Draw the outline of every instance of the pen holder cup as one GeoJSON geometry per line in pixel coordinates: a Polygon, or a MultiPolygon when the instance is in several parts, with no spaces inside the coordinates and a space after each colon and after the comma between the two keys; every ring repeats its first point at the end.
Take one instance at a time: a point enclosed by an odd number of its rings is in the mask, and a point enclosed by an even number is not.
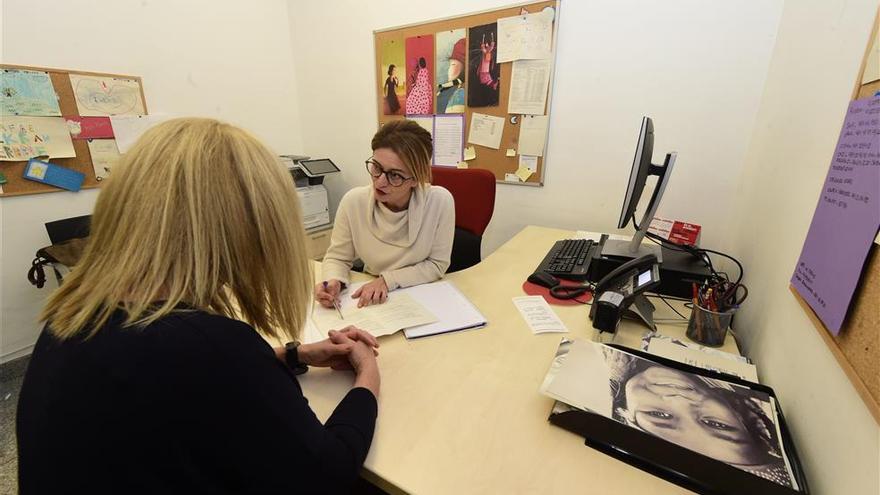
{"type": "Polygon", "coordinates": [[[723,345],[735,311],[734,309],[724,312],[717,312],[706,309],[696,304],[694,304],[686,332],[686,336],[693,341],[702,345],[714,347],[719,347],[723,345]]]}

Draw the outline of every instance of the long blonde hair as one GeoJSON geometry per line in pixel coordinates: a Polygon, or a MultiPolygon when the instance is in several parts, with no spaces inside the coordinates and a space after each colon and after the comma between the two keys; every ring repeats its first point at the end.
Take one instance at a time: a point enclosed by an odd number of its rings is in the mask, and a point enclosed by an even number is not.
{"type": "Polygon", "coordinates": [[[259,140],[239,128],[211,119],[185,118],[171,120],[151,128],[115,165],[98,198],[92,220],[89,241],[83,257],[49,300],[40,317],[57,337],[65,340],[89,329],[87,337],[95,335],[119,307],[126,313],[125,326],[145,326],[163,317],[183,303],[185,307],[245,320],[267,335],[278,337],[279,330],[295,339],[301,331],[311,290],[311,279],[298,200],[292,179],[276,158],[259,140]]]}

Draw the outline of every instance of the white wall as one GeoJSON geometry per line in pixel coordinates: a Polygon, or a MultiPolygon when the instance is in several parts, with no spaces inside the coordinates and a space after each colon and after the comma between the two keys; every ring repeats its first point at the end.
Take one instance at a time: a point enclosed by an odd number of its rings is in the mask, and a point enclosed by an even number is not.
{"type": "Polygon", "coordinates": [[[800,0],[786,2],[766,85],[735,203],[737,222],[729,249],[738,254],[745,265],[750,296],[736,321],[749,355],[756,361],[762,379],[775,388],[781,399],[816,494],[880,494],[880,430],[825,344],[787,288],[801,249],[826,175],[879,3],[875,0],[800,0]]]}
{"type": "MultiPolygon", "coordinates": [[[[286,3],[282,0],[243,2],[235,0],[117,0],[113,1],[3,0],[2,5],[3,63],[141,75],[150,113],[209,116],[231,121],[252,131],[280,153],[293,152],[302,148],[286,3]]],[[[53,279],[40,291],[28,284],[25,274],[36,249],[49,243],[43,222],[92,212],[97,190],[88,190],[78,193],[65,192],[0,199],[0,224],[2,228],[0,276],[0,360],[7,360],[29,351],[38,334],[36,316],[44,299],[54,285],[53,279]]]]}
{"type": "MultiPolygon", "coordinates": [[[[675,0],[667,1],[562,1],[545,187],[498,186],[495,215],[484,238],[484,254],[489,253],[527,224],[610,231],[614,228],[622,202],[642,114],[655,118],[655,160],[660,163],[666,151],[678,150],[680,156],[660,214],[688,219],[706,226],[704,239],[711,243],[724,237],[734,191],[760,98],[781,9],[781,1],[727,1],[675,0]],[[698,200],[706,206],[692,208],[698,200]]],[[[329,155],[345,169],[343,175],[329,181],[336,199],[352,186],[366,182],[362,161],[370,155],[369,141],[376,128],[376,87],[372,30],[511,4],[509,0],[448,0],[440,3],[390,0],[377,7],[371,1],[291,2],[290,15],[307,155],[329,155]]]]}

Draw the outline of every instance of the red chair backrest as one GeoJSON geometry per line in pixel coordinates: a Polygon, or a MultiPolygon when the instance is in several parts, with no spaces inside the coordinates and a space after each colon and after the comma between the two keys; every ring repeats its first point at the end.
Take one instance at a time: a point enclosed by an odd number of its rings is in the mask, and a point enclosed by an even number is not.
{"type": "Polygon", "coordinates": [[[496,178],[492,172],[482,169],[460,169],[456,168],[432,166],[432,184],[444,187],[453,195],[455,202],[456,226],[479,236],[483,234],[493,215],[496,189],[496,178]]]}

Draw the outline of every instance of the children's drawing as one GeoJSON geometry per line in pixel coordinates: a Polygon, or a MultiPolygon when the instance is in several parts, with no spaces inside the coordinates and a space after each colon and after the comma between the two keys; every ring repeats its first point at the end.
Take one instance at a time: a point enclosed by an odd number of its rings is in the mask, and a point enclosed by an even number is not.
{"type": "Polygon", "coordinates": [[[88,145],[95,176],[97,181],[102,181],[109,175],[112,167],[121,156],[117,148],[115,139],[92,139],[88,141],[88,145]]]}
{"type": "Polygon", "coordinates": [[[141,89],[140,84],[137,80],[131,79],[70,74],[70,79],[80,116],[142,115],[146,114],[141,95],[141,89]]]}
{"type": "Polygon", "coordinates": [[[405,107],[405,114],[410,115],[433,114],[433,71],[434,57],[433,34],[406,38],[406,45],[407,93],[405,107]]]}
{"type": "Polygon", "coordinates": [[[60,116],[61,114],[57,97],[50,77],[47,72],[9,69],[3,69],[0,73],[0,115],[53,116],[60,116]]]}
{"type": "Polygon", "coordinates": [[[0,161],[24,161],[34,157],[45,156],[52,158],[59,158],[76,157],[75,152],[65,120],[60,117],[19,117],[5,116],[0,123],[0,161]]]}
{"type": "Polygon", "coordinates": [[[402,106],[400,102],[401,97],[406,97],[405,76],[399,76],[404,69],[405,63],[404,41],[402,37],[383,40],[380,55],[381,65],[381,71],[380,77],[383,88],[382,95],[383,115],[402,115],[402,106]]]}
{"type": "Polygon", "coordinates": [[[449,31],[441,31],[436,34],[436,80],[438,84],[436,96],[437,98],[436,113],[463,113],[465,109],[465,93],[464,89],[466,60],[466,37],[465,28],[449,31]]]}

